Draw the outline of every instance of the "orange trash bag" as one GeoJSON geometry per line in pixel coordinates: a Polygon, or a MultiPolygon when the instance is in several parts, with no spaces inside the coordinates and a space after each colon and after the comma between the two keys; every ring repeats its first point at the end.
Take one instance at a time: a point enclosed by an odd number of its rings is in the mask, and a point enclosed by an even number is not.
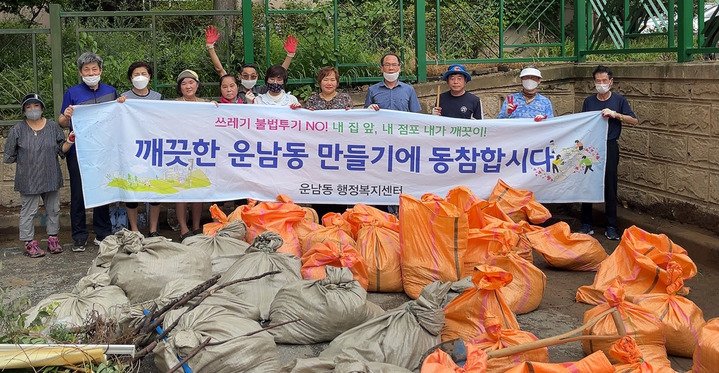
{"type": "Polygon", "coordinates": [[[670,366],[659,366],[655,367],[649,360],[645,359],[642,351],[631,336],[627,335],[616,342],[611,348],[609,354],[613,358],[621,363],[615,365],[616,372],[627,373],[676,373],[670,366]]]}
{"type": "MultiPolygon", "coordinates": [[[[305,213],[305,219],[312,222],[319,224],[320,222],[320,218],[317,213],[313,208],[305,206],[300,206],[305,213]]],[[[290,203],[294,203],[292,199],[286,195],[282,194],[277,196],[277,202],[290,203]]]]}
{"type": "Polygon", "coordinates": [[[237,220],[241,220],[241,207],[243,206],[238,206],[229,216],[224,213],[217,205],[218,204],[214,204],[209,208],[213,222],[209,223],[203,225],[203,234],[207,236],[213,236],[221,229],[231,222],[237,220]]]}
{"type": "Polygon", "coordinates": [[[691,373],[715,373],[719,364],[719,318],[714,318],[707,321],[701,331],[700,338],[693,355],[693,365],[691,373]]]}
{"type": "Polygon", "coordinates": [[[576,362],[552,363],[532,362],[526,361],[506,371],[506,373],[614,373],[615,369],[602,351],[598,351],[576,362]]]}
{"type": "Polygon", "coordinates": [[[334,241],[338,243],[340,247],[344,247],[348,245],[355,247],[356,243],[352,233],[350,224],[339,213],[329,212],[323,216],[323,225],[318,227],[315,231],[307,233],[302,239],[302,254],[306,253],[315,243],[323,243],[329,241],[334,241]]]}
{"type": "Polygon", "coordinates": [[[471,276],[475,266],[486,263],[492,253],[502,252],[516,247],[519,240],[519,235],[509,229],[501,228],[470,228],[468,234],[468,244],[464,259],[464,264],[462,272],[463,277],[471,276]]]}
{"type": "Polygon", "coordinates": [[[475,228],[482,228],[489,224],[482,209],[484,207],[488,204],[488,202],[478,197],[466,186],[460,186],[454,188],[449,191],[446,197],[447,202],[451,203],[463,211],[468,214],[468,221],[470,229],[475,228]]]}
{"type": "Polygon", "coordinates": [[[505,246],[494,252],[490,252],[488,259],[484,262],[488,265],[500,268],[512,274],[513,279],[511,283],[499,290],[503,296],[507,304],[515,314],[524,314],[533,311],[538,308],[542,300],[546,286],[546,275],[538,268],[531,263],[523,259],[515,252],[510,250],[505,246]]]}
{"type": "Polygon", "coordinates": [[[380,210],[371,206],[363,204],[356,204],[355,206],[346,210],[342,215],[345,220],[350,224],[353,234],[356,237],[360,229],[366,224],[375,224],[375,222],[380,222],[382,226],[397,232],[399,233],[399,219],[394,215],[380,210]]]}
{"type": "Polygon", "coordinates": [[[326,278],[326,266],[343,267],[348,267],[353,274],[353,278],[359,282],[362,287],[366,290],[368,286],[368,281],[366,264],[364,260],[351,245],[340,246],[336,241],[328,241],[323,243],[317,243],[306,253],[301,257],[302,261],[301,274],[304,279],[312,279],[317,280],[326,278]]]}
{"type": "Polygon", "coordinates": [[[246,241],[251,243],[259,234],[265,231],[272,231],[278,233],[284,241],[283,245],[276,252],[293,254],[299,257],[302,256],[299,237],[294,225],[303,220],[305,216],[305,211],[299,206],[293,203],[275,202],[262,202],[242,206],[241,215],[242,219],[248,227],[247,232],[246,241]]]}
{"type": "Polygon", "coordinates": [[[442,330],[442,342],[458,338],[462,338],[466,341],[485,333],[485,319],[491,315],[497,316],[501,321],[503,327],[507,329],[519,329],[519,325],[514,314],[506,303],[500,289],[510,283],[513,279],[512,274],[499,268],[486,265],[479,265],[475,270],[472,276],[473,287],[466,290],[451,301],[445,308],[445,324],[442,330]]]}
{"type": "Polygon", "coordinates": [[[534,193],[530,191],[512,188],[501,179],[499,179],[488,200],[490,202],[497,202],[500,208],[509,215],[514,222],[527,221],[537,224],[542,223],[551,217],[549,210],[540,203],[535,200],[534,193]]]}
{"type": "MultiPolygon", "coordinates": [[[[512,328],[507,329],[502,327],[502,323],[498,317],[490,314],[485,321],[485,326],[486,332],[476,338],[466,341],[465,345],[478,347],[486,352],[495,351],[536,341],[539,339],[531,333],[512,328]]],[[[548,349],[545,347],[537,349],[531,350],[500,358],[492,358],[488,360],[487,373],[504,373],[509,369],[523,362],[528,361],[548,363],[549,361],[548,349]]]]}
{"type": "Polygon", "coordinates": [[[665,293],[666,289],[663,285],[668,282],[666,267],[669,261],[676,261],[682,268],[682,277],[685,281],[695,276],[697,272],[697,268],[684,249],[674,243],[664,234],[651,234],[633,225],[624,231],[622,239],[614,252],[601,263],[592,285],[580,287],[576,294],[576,301],[596,305],[603,301],[602,294],[618,276],[624,281],[627,300],[631,300],[635,295],[653,293],[665,293]]]}
{"type": "Polygon", "coordinates": [[[528,233],[524,236],[530,243],[533,249],[539,253],[546,261],[550,265],[557,268],[576,271],[596,271],[602,261],[608,257],[607,253],[600,243],[590,235],[578,233],[572,233],[568,224],[564,222],[559,222],[546,228],[528,233]]]}
{"type": "Polygon", "coordinates": [[[481,349],[474,345],[465,345],[467,354],[465,363],[463,367],[458,366],[452,359],[450,355],[440,349],[438,349],[425,358],[421,368],[421,373],[483,373],[487,372],[487,354],[481,349]]]}
{"type": "Polygon", "coordinates": [[[417,299],[423,287],[437,280],[448,282],[458,281],[461,277],[465,251],[467,247],[468,225],[467,215],[454,205],[443,200],[439,197],[431,195],[425,195],[421,201],[410,195],[402,194],[400,198],[400,245],[401,249],[403,286],[405,292],[410,298],[417,299]]]}
{"type": "Polygon", "coordinates": [[[670,283],[666,283],[666,294],[659,293],[634,296],[633,302],[638,305],[652,312],[663,323],[666,342],[666,349],[668,354],[691,358],[698,342],[701,329],[705,323],[702,310],[693,302],[676,293],[683,289],[682,269],[676,262],[670,261],[666,268],[670,283]]]}
{"type": "MultiPolygon", "coordinates": [[[[649,311],[624,299],[624,286],[621,280],[617,279],[604,293],[606,301],[584,313],[584,324],[599,314],[612,308],[616,307],[625,325],[627,335],[632,336],[641,346],[642,353],[645,357],[654,367],[667,366],[671,365],[667,357],[664,342],[664,325],[649,311]]],[[[616,326],[611,315],[606,315],[592,327],[583,331],[583,335],[613,336],[618,333],[616,326]]],[[[588,354],[601,350],[612,358],[609,352],[614,342],[597,340],[582,340],[584,353],[588,354]]]]}

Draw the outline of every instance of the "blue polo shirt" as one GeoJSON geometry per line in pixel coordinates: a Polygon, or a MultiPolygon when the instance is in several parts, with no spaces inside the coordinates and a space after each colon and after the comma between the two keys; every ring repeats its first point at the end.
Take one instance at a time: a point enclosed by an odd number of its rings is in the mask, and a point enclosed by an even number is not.
{"type": "Polygon", "coordinates": [[[372,104],[376,104],[382,109],[386,109],[409,112],[421,112],[421,107],[415,91],[411,85],[398,81],[396,85],[391,89],[387,87],[384,81],[371,85],[367,93],[364,108],[368,107],[372,104]]]}
{"type": "MultiPolygon", "coordinates": [[[[99,83],[97,89],[95,90],[90,89],[84,82],[70,87],[64,93],[61,111],[62,114],[69,105],[83,105],[107,102],[115,100],[118,96],[115,88],[111,86],[101,83],[99,83]]],[[[73,144],[69,151],[71,153],[75,153],[75,146],[73,144]]],[[[72,121],[70,120],[69,126],[72,131],[72,121]]]]}

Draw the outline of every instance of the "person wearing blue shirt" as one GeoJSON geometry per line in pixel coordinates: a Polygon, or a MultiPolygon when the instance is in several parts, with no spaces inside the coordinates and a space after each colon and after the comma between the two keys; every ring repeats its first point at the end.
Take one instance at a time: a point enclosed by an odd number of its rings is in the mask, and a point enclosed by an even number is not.
{"type": "Polygon", "coordinates": [[[523,89],[518,93],[513,94],[507,97],[503,103],[497,118],[499,119],[516,118],[533,118],[537,122],[545,119],[554,117],[551,101],[546,97],[538,93],[537,90],[542,78],[541,73],[536,67],[529,66],[520,71],[520,77],[523,89]]]}
{"type": "MultiPolygon", "coordinates": [[[[620,94],[611,92],[613,84],[613,75],[611,70],[607,67],[600,65],[592,72],[597,93],[585,98],[582,108],[582,112],[595,111],[601,111],[602,115],[608,118],[608,126],[604,190],[605,204],[605,213],[607,224],[604,235],[611,240],[619,240],[620,236],[617,229],[617,194],[619,151],[618,141],[623,123],[634,125],[639,123],[626,98],[620,94]]],[[[593,234],[592,203],[583,203],[581,210],[581,225],[580,233],[593,234]]]]}
{"type": "MultiPolygon", "coordinates": [[[[100,82],[102,71],[102,59],[95,53],[85,52],[77,60],[78,70],[83,82],[68,88],[64,95],[58,123],[62,128],[68,128],[72,131],[72,115],[75,105],[95,104],[115,100],[118,96],[115,88],[100,82]]],[[[72,236],[74,242],[73,251],[85,251],[85,245],[89,234],[87,229],[84,199],[82,188],[82,183],[74,144],[66,154],[67,166],[70,178],[71,201],[70,212],[72,236]]],[[[109,204],[93,208],[93,226],[96,236],[94,243],[98,245],[104,238],[112,233],[112,228],[109,211],[109,204]]]]}
{"type": "Polygon", "coordinates": [[[380,68],[383,74],[383,81],[370,86],[366,98],[364,107],[376,110],[383,109],[411,112],[421,112],[421,107],[414,88],[410,85],[402,82],[398,80],[401,69],[401,65],[398,55],[391,53],[387,53],[381,59],[381,63],[380,68]]]}

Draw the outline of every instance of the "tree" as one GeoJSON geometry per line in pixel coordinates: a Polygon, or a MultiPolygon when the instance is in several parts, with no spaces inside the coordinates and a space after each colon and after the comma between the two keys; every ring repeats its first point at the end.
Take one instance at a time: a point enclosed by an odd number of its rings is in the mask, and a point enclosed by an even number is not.
{"type": "Polygon", "coordinates": [[[17,0],[13,1],[4,1],[0,2],[0,12],[12,14],[27,22],[28,27],[32,26],[42,11],[48,12],[50,1],[45,0],[17,0]]]}

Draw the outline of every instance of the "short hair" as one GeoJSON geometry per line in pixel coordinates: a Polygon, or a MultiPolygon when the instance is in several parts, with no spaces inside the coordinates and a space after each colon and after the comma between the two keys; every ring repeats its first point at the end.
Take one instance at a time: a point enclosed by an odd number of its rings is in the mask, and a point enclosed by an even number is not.
{"type": "Polygon", "coordinates": [[[225,78],[232,78],[236,84],[238,83],[237,80],[236,76],[232,74],[226,74],[222,76],[221,76],[219,80],[221,86],[225,78]]]}
{"type": "Polygon", "coordinates": [[[186,77],[177,82],[176,87],[176,92],[180,97],[184,96],[182,94],[181,86],[182,82],[183,81],[188,78],[196,81],[198,85],[195,95],[198,96],[201,91],[202,85],[199,81],[194,79],[190,77],[186,77]]]}
{"type": "Polygon", "coordinates": [[[153,70],[150,64],[146,62],[142,61],[136,61],[138,62],[133,62],[129,67],[127,72],[127,76],[128,80],[132,80],[132,75],[135,69],[142,67],[146,69],[151,79],[153,76],[153,70]]]}
{"type": "Polygon", "coordinates": [[[242,70],[246,68],[252,68],[257,72],[255,73],[259,74],[259,69],[257,65],[253,63],[243,63],[240,67],[240,75],[242,71],[242,70]]]}
{"type": "Polygon", "coordinates": [[[393,56],[397,58],[399,64],[401,65],[401,63],[402,63],[400,58],[397,54],[393,53],[387,53],[382,56],[380,61],[380,65],[383,65],[384,63],[384,59],[389,56],[393,56]]]}
{"type": "Polygon", "coordinates": [[[333,74],[337,81],[339,81],[339,73],[337,69],[335,67],[331,66],[327,66],[322,68],[319,72],[317,80],[320,84],[323,79],[331,74],[333,74]]]}
{"type": "Polygon", "coordinates": [[[94,63],[98,63],[98,67],[102,69],[103,62],[102,58],[98,55],[96,53],[90,52],[83,52],[77,60],[77,64],[78,70],[82,70],[82,67],[87,64],[94,63]]]}
{"type": "Polygon", "coordinates": [[[613,74],[610,68],[607,67],[602,65],[598,65],[595,69],[592,74],[593,78],[596,78],[596,75],[600,73],[605,73],[608,75],[609,79],[613,79],[613,74]]]}
{"type": "Polygon", "coordinates": [[[266,81],[270,78],[274,77],[278,77],[282,78],[284,84],[286,84],[288,75],[287,76],[287,71],[283,66],[279,65],[272,65],[267,69],[265,77],[265,81],[266,81]]]}

